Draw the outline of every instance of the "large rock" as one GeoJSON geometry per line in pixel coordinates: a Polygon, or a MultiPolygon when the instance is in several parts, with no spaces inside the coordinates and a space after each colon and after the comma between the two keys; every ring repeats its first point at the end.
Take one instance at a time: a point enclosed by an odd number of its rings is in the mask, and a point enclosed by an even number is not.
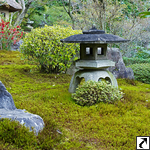
{"type": "Polygon", "coordinates": [[[3,85],[1,81],[0,82],[0,119],[5,118],[10,118],[10,119],[19,121],[20,123],[26,125],[24,126],[29,127],[30,131],[31,131],[33,127],[36,133],[36,135],[43,129],[44,125],[43,119],[39,116],[34,114],[32,114],[28,112],[24,109],[25,110],[17,109],[15,106],[13,99],[11,95],[6,89],[4,85],[3,85]]]}
{"type": "Polygon", "coordinates": [[[111,60],[115,62],[115,67],[111,67],[107,69],[111,72],[112,72],[113,75],[117,78],[123,78],[134,79],[134,74],[132,69],[130,68],[126,68],[126,67],[123,61],[121,52],[120,52],[118,48],[108,48],[107,51],[107,57],[110,61],[111,60]]]}

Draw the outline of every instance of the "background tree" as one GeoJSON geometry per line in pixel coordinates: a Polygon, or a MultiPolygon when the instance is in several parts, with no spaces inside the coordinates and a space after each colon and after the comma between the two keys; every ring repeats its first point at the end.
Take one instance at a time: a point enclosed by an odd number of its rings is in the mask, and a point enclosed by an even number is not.
{"type": "Polygon", "coordinates": [[[126,44],[112,45],[113,46],[120,48],[124,56],[128,56],[129,57],[133,56],[138,49],[142,50],[145,44],[149,43],[149,26],[148,19],[141,19],[139,16],[139,12],[146,12],[149,6],[146,0],[88,0],[34,0],[36,1],[30,0],[17,0],[23,7],[22,12],[13,13],[11,19],[13,24],[15,25],[20,23],[22,27],[26,25],[27,19],[33,20],[35,23],[32,25],[35,27],[43,27],[45,24],[50,25],[58,24],[60,25],[67,26],[71,25],[73,29],[80,29],[85,30],[91,28],[94,23],[97,28],[103,30],[107,33],[115,34],[130,40],[130,42],[126,44]]]}
{"type": "Polygon", "coordinates": [[[45,5],[51,1],[47,0],[17,0],[17,1],[22,7],[22,11],[18,12],[11,13],[11,17],[10,21],[14,26],[19,25],[21,24],[25,16],[29,10],[30,9],[32,8],[32,10],[38,8],[36,7],[40,5],[41,6],[45,5]]]}
{"type": "Polygon", "coordinates": [[[72,28],[75,29],[75,22],[77,22],[77,19],[75,15],[73,15],[80,12],[82,8],[82,3],[86,0],[59,0],[60,7],[62,5],[64,8],[66,12],[69,16],[72,22],[72,28]]]}

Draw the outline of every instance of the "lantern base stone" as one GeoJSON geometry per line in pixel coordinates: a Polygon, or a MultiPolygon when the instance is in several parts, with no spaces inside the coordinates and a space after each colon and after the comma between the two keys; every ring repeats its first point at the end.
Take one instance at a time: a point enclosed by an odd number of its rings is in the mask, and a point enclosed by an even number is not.
{"type": "Polygon", "coordinates": [[[75,93],[76,91],[76,89],[80,83],[83,78],[86,80],[84,81],[92,80],[97,82],[103,80],[101,79],[105,79],[105,80],[110,82],[113,86],[118,87],[118,84],[116,79],[111,72],[104,70],[80,70],[76,72],[75,72],[71,80],[69,88],[69,92],[71,93],[75,93]]]}

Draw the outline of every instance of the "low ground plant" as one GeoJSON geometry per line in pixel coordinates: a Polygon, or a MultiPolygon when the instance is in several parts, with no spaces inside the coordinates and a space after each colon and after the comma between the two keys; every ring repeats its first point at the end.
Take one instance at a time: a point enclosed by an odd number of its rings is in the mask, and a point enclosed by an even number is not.
{"type": "Polygon", "coordinates": [[[90,106],[96,104],[100,102],[109,103],[114,103],[114,102],[119,100],[123,97],[123,93],[117,88],[112,86],[110,83],[103,81],[98,82],[89,80],[90,81],[85,82],[77,88],[76,93],[72,94],[72,96],[75,102],[80,105],[83,106],[90,106]]]}

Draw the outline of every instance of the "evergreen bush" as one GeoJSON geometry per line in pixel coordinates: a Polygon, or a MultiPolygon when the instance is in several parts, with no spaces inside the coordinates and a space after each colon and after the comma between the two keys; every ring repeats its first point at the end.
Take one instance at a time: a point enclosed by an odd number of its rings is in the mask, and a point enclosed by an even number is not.
{"type": "Polygon", "coordinates": [[[81,33],[81,31],[77,30],[72,30],[72,28],[71,27],[63,28],[65,27],[55,26],[46,26],[43,28],[38,28],[34,29],[29,33],[27,34],[23,40],[24,41],[20,48],[21,51],[25,58],[26,58],[35,64],[37,64],[42,72],[48,72],[52,73],[65,72],[67,68],[69,68],[72,62],[73,61],[77,59],[76,54],[79,50],[79,45],[77,44],[68,44],[60,42],[60,39],[62,39],[72,35],[81,33]]]}
{"type": "Polygon", "coordinates": [[[141,82],[150,84],[150,63],[144,63],[140,64],[134,64],[127,67],[133,68],[132,69],[134,73],[135,80],[141,81],[141,82]]]}
{"type": "Polygon", "coordinates": [[[146,63],[150,63],[150,58],[146,59],[140,58],[133,58],[123,57],[123,60],[126,66],[133,65],[131,64],[135,64],[138,63],[136,64],[146,63]]]}
{"type": "Polygon", "coordinates": [[[89,81],[85,82],[77,88],[76,93],[73,93],[72,96],[76,103],[82,106],[86,106],[84,105],[90,106],[97,103],[102,102],[109,103],[113,103],[118,100],[119,100],[123,97],[123,93],[117,88],[112,86],[112,85],[107,82],[103,81],[99,82],[93,81],[89,81]]]}

